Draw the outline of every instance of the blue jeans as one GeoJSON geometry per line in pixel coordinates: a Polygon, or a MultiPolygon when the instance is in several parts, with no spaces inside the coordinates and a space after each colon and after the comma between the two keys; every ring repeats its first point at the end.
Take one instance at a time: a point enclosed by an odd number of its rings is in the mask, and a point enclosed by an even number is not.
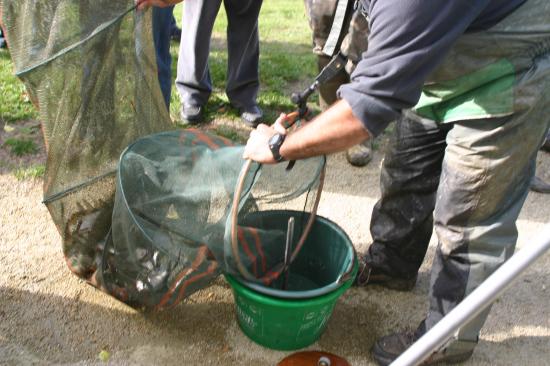
{"type": "Polygon", "coordinates": [[[163,8],[153,7],[153,37],[155,43],[159,83],[167,106],[169,109],[171,94],[171,66],[170,43],[170,38],[173,15],[173,10],[174,6],[163,8]]]}
{"type": "Polygon", "coordinates": [[[4,48],[6,45],[6,44],[1,28],[0,30],[0,48],[4,48]]]}

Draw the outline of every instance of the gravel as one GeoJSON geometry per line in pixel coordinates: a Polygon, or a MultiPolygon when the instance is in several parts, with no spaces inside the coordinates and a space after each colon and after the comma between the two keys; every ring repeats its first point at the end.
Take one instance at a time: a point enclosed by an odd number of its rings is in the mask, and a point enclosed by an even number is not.
{"type": "MultiPolygon", "coordinates": [[[[290,353],[269,350],[255,344],[245,337],[236,324],[232,294],[226,282],[221,278],[212,286],[197,293],[175,309],[159,313],[139,313],[86,284],[70,273],[64,262],[59,235],[42,202],[42,182],[38,180],[19,181],[9,172],[1,171],[0,180],[0,365],[274,365],[290,353]]],[[[550,254],[546,254],[537,264],[528,270],[495,304],[481,336],[481,341],[468,365],[547,365],[549,361],[550,321],[550,254]]],[[[389,332],[406,327],[415,327],[423,317],[427,303],[428,273],[436,241],[432,238],[428,255],[420,273],[417,285],[411,293],[394,292],[374,286],[368,289],[350,289],[338,302],[327,329],[319,341],[308,348],[331,352],[343,356],[353,365],[374,365],[369,351],[376,338],[389,332]]],[[[350,168],[342,154],[331,157],[326,184],[319,213],[335,221],[345,229],[359,250],[364,250],[369,242],[368,224],[372,207],[379,195],[378,184],[381,153],[377,151],[374,159],[367,168],[350,168]]],[[[518,249],[528,245],[550,219],[550,195],[530,193],[518,223],[519,233],[518,249]]],[[[541,153],[538,159],[538,171],[545,178],[550,180],[550,154],[541,153]]]]}

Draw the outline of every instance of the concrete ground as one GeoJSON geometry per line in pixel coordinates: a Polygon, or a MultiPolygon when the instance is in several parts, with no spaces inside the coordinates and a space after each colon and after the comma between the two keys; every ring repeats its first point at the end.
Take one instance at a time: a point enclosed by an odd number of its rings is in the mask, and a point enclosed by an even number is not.
{"type": "MultiPolygon", "coordinates": [[[[159,313],[139,313],[86,284],[70,273],[63,260],[60,239],[45,207],[41,204],[42,192],[40,180],[18,181],[8,170],[0,170],[0,365],[274,365],[290,353],[269,350],[253,343],[240,331],[235,320],[233,299],[230,289],[222,278],[212,286],[199,292],[171,311],[159,313]],[[102,351],[106,358],[103,362],[99,356],[102,351]]],[[[531,268],[496,302],[481,336],[481,341],[468,365],[549,365],[550,358],[550,254],[546,254],[536,265],[531,268]]],[[[422,268],[416,288],[411,293],[402,293],[375,287],[367,289],[350,289],[338,302],[326,331],[318,342],[308,348],[340,354],[354,366],[374,364],[369,351],[376,338],[394,330],[417,326],[425,311],[430,266],[435,243],[433,238],[428,256],[422,268]]],[[[382,157],[382,146],[376,151],[374,161],[367,168],[351,168],[341,153],[330,158],[326,185],[319,213],[335,221],[345,229],[360,251],[369,244],[368,224],[372,207],[378,196],[379,165],[382,157]]],[[[518,249],[528,246],[550,220],[550,195],[530,193],[518,223],[519,231],[518,249]]],[[[550,154],[540,153],[538,160],[540,174],[550,181],[550,154]]]]}

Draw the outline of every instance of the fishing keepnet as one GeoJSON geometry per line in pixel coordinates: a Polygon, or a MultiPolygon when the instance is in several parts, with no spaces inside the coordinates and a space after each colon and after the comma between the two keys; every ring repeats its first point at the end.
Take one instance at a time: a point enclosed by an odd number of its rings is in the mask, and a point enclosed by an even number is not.
{"type": "Polygon", "coordinates": [[[302,234],[307,232],[307,214],[315,212],[322,184],[325,161],[323,157],[300,161],[289,171],[285,163],[272,166],[245,163],[242,158],[243,147],[221,137],[197,130],[174,130],[158,82],[152,30],[151,11],[136,12],[132,0],[0,0],[3,26],[17,75],[25,84],[32,101],[38,108],[47,150],[47,160],[44,181],[44,201],[61,236],[64,256],[70,269],[81,278],[135,308],[161,309],[175,305],[197,290],[205,287],[223,271],[268,285],[281,274],[284,259],[286,227],[274,227],[265,220],[262,211],[289,210],[296,221],[295,249],[302,234]]]}

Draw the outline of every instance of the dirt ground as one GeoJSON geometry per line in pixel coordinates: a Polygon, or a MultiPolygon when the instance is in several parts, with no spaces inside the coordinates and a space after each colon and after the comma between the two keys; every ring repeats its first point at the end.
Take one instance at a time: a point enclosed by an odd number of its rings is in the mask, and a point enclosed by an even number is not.
{"type": "MultiPolygon", "coordinates": [[[[60,239],[42,200],[41,180],[18,181],[7,167],[17,163],[13,161],[0,170],[0,365],[274,365],[290,353],[269,350],[253,343],[239,329],[235,319],[233,298],[230,289],[224,280],[220,279],[212,286],[196,294],[171,311],[145,314],[137,312],[84,283],[68,271],[62,256],[60,239]],[[102,361],[99,356],[102,351],[108,351],[108,361],[102,361]]],[[[481,336],[481,341],[468,365],[550,365],[550,253],[537,262],[495,304],[481,336]]],[[[433,238],[415,290],[407,294],[374,287],[367,289],[350,289],[338,302],[325,333],[310,349],[329,351],[344,356],[353,366],[374,364],[369,351],[376,338],[394,330],[416,326],[425,313],[429,273],[435,242],[433,238]]],[[[383,144],[376,150],[373,162],[367,168],[351,168],[341,153],[330,158],[327,181],[319,213],[333,220],[344,228],[360,251],[365,249],[369,242],[368,224],[371,210],[379,194],[378,183],[383,144]]],[[[530,244],[550,220],[550,195],[530,193],[518,222],[519,233],[518,250],[530,244]]],[[[539,153],[538,170],[541,176],[550,181],[550,154],[539,153]]],[[[36,159],[43,160],[43,154],[36,159]]]]}

